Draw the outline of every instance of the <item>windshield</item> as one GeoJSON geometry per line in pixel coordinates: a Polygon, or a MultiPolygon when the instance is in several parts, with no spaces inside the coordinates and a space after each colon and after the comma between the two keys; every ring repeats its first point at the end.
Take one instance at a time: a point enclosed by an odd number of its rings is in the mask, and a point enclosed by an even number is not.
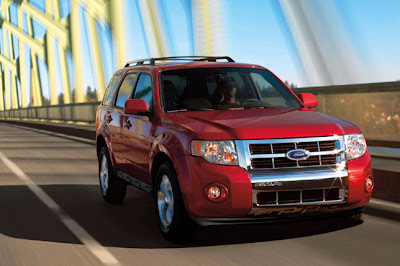
{"type": "Polygon", "coordinates": [[[262,108],[300,108],[299,104],[287,89],[269,72],[263,69],[245,68],[231,68],[209,68],[189,69],[171,70],[162,72],[161,77],[161,86],[162,104],[165,112],[170,112],[200,110],[262,108]]]}

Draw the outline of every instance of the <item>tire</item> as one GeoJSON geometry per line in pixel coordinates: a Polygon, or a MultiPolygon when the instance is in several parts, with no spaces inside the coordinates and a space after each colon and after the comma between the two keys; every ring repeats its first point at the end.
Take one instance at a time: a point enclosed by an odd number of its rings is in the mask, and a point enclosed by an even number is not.
{"type": "Polygon", "coordinates": [[[343,225],[356,224],[356,225],[362,223],[362,220],[364,208],[357,208],[355,209],[349,210],[345,212],[342,222],[343,222],[343,225]]]}
{"type": "Polygon", "coordinates": [[[351,223],[352,222],[357,223],[361,221],[363,216],[363,213],[364,209],[359,209],[361,210],[357,210],[357,212],[350,216],[351,223]]]}
{"type": "Polygon", "coordinates": [[[174,169],[170,163],[166,162],[160,166],[157,174],[155,195],[156,215],[160,231],[167,240],[174,241],[185,240],[190,239],[195,228],[195,225],[189,216],[183,204],[182,196],[174,169]]]}
{"type": "Polygon", "coordinates": [[[100,190],[101,194],[106,201],[110,203],[121,203],[125,196],[127,188],[127,183],[123,180],[117,177],[114,172],[108,150],[105,145],[101,150],[99,154],[98,160],[99,180],[100,190]]]}

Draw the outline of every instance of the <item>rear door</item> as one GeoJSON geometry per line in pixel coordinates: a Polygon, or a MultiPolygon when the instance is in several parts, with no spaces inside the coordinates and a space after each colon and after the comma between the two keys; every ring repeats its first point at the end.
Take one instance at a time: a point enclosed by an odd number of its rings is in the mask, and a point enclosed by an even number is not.
{"type": "Polygon", "coordinates": [[[129,167],[125,168],[125,172],[129,175],[145,183],[150,184],[149,165],[150,160],[149,157],[150,146],[153,140],[152,131],[154,126],[152,122],[153,102],[153,83],[150,73],[141,73],[138,79],[133,95],[133,99],[141,99],[145,100],[149,108],[149,112],[144,114],[129,115],[125,114],[123,131],[125,152],[124,153],[124,158],[129,165],[129,167]]]}
{"type": "Polygon", "coordinates": [[[110,145],[109,149],[110,153],[110,157],[113,153],[112,144],[115,138],[115,134],[119,131],[119,126],[115,122],[116,115],[113,112],[113,100],[120,81],[123,74],[123,72],[118,72],[113,75],[107,87],[101,104],[98,110],[96,127],[103,128],[106,135],[108,139],[110,145]]]}

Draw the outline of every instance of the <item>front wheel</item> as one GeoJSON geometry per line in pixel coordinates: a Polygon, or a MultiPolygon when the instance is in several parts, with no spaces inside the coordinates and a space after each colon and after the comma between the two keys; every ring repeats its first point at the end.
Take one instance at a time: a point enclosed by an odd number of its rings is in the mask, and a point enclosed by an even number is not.
{"type": "Polygon", "coordinates": [[[156,195],[155,203],[156,207],[156,214],[160,230],[166,239],[171,240],[181,240],[190,237],[195,227],[193,222],[188,215],[183,203],[182,197],[175,172],[170,163],[165,163],[160,166],[157,176],[156,195]]]}

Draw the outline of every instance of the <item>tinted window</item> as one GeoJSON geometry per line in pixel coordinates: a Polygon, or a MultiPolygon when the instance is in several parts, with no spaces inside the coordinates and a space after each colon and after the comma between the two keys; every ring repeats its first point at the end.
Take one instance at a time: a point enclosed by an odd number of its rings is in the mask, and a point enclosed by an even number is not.
{"type": "Polygon", "coordinates": [[[141,74],[138,81],[135,92],[134,97],[134,99],[144,99],[147,104],[150,112],[152,108],[152,85],[151,76],[147,74],[141,74]]]}
{"type": "Polygon", "coordinates": [[[135,73],[131,73],[127,74],[122,83],[119,89],[118,94],[116,101],[115,106],[119,107],[124,108],[125,104],[125,101],[132,98],[132,94],[134,89],[135,83],[137,79],[137,74],[135,73]]]}
{"type": "Polygon", "coordinates": [[[103,104],[105,105],[109,105],[113,95],[116,87],[119,82],[120,79],[122,74],[120,73],[118,73],[114,75],[110,81],[106,89],[105,96],[104,94],[103,104]]]}

